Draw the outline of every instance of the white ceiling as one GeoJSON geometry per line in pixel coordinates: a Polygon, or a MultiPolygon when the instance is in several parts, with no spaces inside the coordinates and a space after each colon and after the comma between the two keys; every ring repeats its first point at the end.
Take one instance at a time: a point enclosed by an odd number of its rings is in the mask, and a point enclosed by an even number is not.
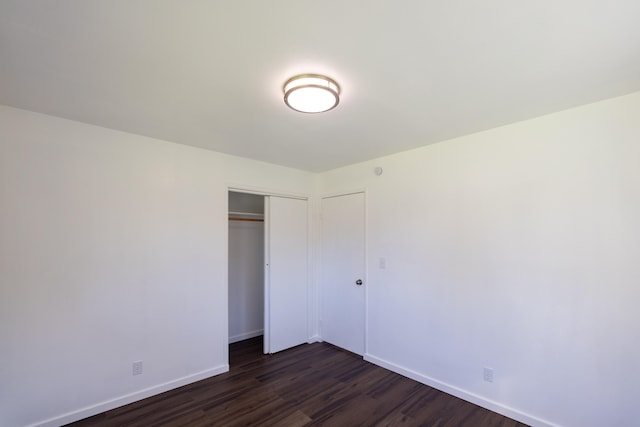
{"type": "Polygon", "coordinates": [[[1,0],[0,5],[0,103],[129,132],[312,171],[322,171],[591,102],[640,90],[640,0],[437,0],[380,1],[292,0],[201,1],[189,0],[1,0]],[[282,101],[282,83],[294,74],[323,72],[338,81],[344,92],[339,106],[326,114],[309,115],[290,111],[282,101]]]}

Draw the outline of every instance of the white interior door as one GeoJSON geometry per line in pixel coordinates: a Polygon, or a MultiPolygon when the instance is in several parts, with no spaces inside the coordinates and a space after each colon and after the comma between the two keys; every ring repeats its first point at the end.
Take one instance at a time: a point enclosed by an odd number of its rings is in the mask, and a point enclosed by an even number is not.
{"type": "Polygon", "coordinates": [[[265,199],[265,222],[267,231],[265,237],[265,261],[266,265],[265,276],[265,320],[264,353],[274,353],[307,342],[308,337],[308,216],[306,200],[270,196],[265,199]]]}
{"type": "Polygon", "coordinates": [[[321,308],[321,332],[323,340],[363,356],[365,349],[365,285],[364,281],[365,263],[365,197],[363,193],[322,198],[322,227],[321,308]]]}

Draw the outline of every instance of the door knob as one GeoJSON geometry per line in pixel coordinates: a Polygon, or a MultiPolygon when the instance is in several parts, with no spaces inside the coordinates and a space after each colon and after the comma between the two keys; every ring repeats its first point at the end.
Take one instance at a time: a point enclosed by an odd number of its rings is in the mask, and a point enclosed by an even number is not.
{"type": "Polygon", "coordinates": [[[355,284],[359,286],[363,284],[361,283],[363,283],[361,279],[357,279],[359,280],[356,280],[355,284]]]}

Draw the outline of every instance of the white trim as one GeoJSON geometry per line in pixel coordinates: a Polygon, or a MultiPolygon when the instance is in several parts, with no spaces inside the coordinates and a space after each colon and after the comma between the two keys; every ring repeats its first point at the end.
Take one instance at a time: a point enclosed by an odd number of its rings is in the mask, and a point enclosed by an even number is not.
{"type": "Polygon", "coordinates": [[[235,192],[248,194],[252,194],[264,196],[272,196],[297,199],[307,200],[311,199],[309,194],[290,192],[277,190],[273,190],[259,187],[247,186],[241,184],[237,184],[227,183],[227,192],[235,192]]]}
{"type": "Polygon", "coordinates": [[[229,365],[227,364],[203,371],[131,393],[89,406],[32,424],[26,427],[55,427],[78,421],[91,416],[135,402],[161,393],[229,371],[229,365]]]}
{"type": "Polygon", "coordinates": [[[317,334],[310,337],[309,338],[307,342],[308,344],[319,343],[323,342],[323,341],[320,335],[317,334]]]}
{"type": "Polygon", "coordinates": [[[559,427],[558,425],[523,412],[457,387],[427,376],[415,371],[401,366],[377,357],[368,353],[363,358],[367,361],[404,376],[459,398],[505,416],[534,427],[559,427]]]}
{"type": "Polygon", "coordinates": [[[360,189],[355,189],[343,191],[327,193],[321,195],[321,199],[338,197],[351,195],[358,194],[362,193],[366,195],[367,189],[365,188],[358,188],[360,189]]]}
{"type": "Polygon", "coordinates": [[[369,342],[368,338],[369,334],[369,297],[370,293],[369,290],[370,286],[369,277],[369,238],[368,240],[369,232],[369,211],[368,207],[369,199],[366,189],[362,191],[364,199],[364,210],[363,214],[364,226],[364,269],[365,291],[364,300],[364,355],[368,354],[369,348],[369,342]]]}
{"type": "Polygon", "coordinates": [[[264,331],[264,329],[260,329],[258,330],[252,331],[232,336],[229,337],[229,344],[230,344],[248,339],[263,335],[264,331]]]}
{"type": "Polygon", "coordinates": [[[271,350],[270,304],[270,253],[270,223],[271,219],[270,210],[270,197],[264,197],[264,256],[263,260],[264,266],[264,279],[263,290],[264,294],[263,325],[264,330],[263,343],[263,354],[269,354],[271,350]]]}

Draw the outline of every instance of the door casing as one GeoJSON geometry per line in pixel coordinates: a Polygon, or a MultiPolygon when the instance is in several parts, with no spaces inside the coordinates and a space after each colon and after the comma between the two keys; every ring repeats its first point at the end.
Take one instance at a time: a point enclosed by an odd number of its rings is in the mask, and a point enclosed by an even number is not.
{"type": "MultiPolygon", "coordinates": [[[[311,279],[310,275],[311,269],[311,243],[309,237],[311,234],[311,215],[309,199],[310,195],[271,191],[263,189],[252,188],[244,186],[228,185],[227,192],[235,192],[259,195],[265,197],[265,205],[268,204],[269,197],[277,197],[289,199],[302,200],[306,202],[306,233],[307,241],[306,254],[307,258],[306,263],[306,277],[300,279],[304,284],[306,295],[306,300],[304,301],[305,313],[305,319],[300,321],[304,322],[306,330],[306,336],[304,342],[309,342],[311,336],[310,319],[311,294],[310,290],[311,279]]],[[[264,325],[265,331],[264,336],[265,340],[264,353],[270,353],[274,352],[270,344],[269,333],[271,325],[269,311],[270,306],[268,297],[269,287],[269,273],[267,264],[270,260],[268,252],[265,252],[265,321],[264,325]]],[[[267,206],[265,206],[265,251],[267,247],[269,235],[269,215],[267,206]]],[[[226,357],[228,361],[228,346],[226,349],[226,357]]]]}

